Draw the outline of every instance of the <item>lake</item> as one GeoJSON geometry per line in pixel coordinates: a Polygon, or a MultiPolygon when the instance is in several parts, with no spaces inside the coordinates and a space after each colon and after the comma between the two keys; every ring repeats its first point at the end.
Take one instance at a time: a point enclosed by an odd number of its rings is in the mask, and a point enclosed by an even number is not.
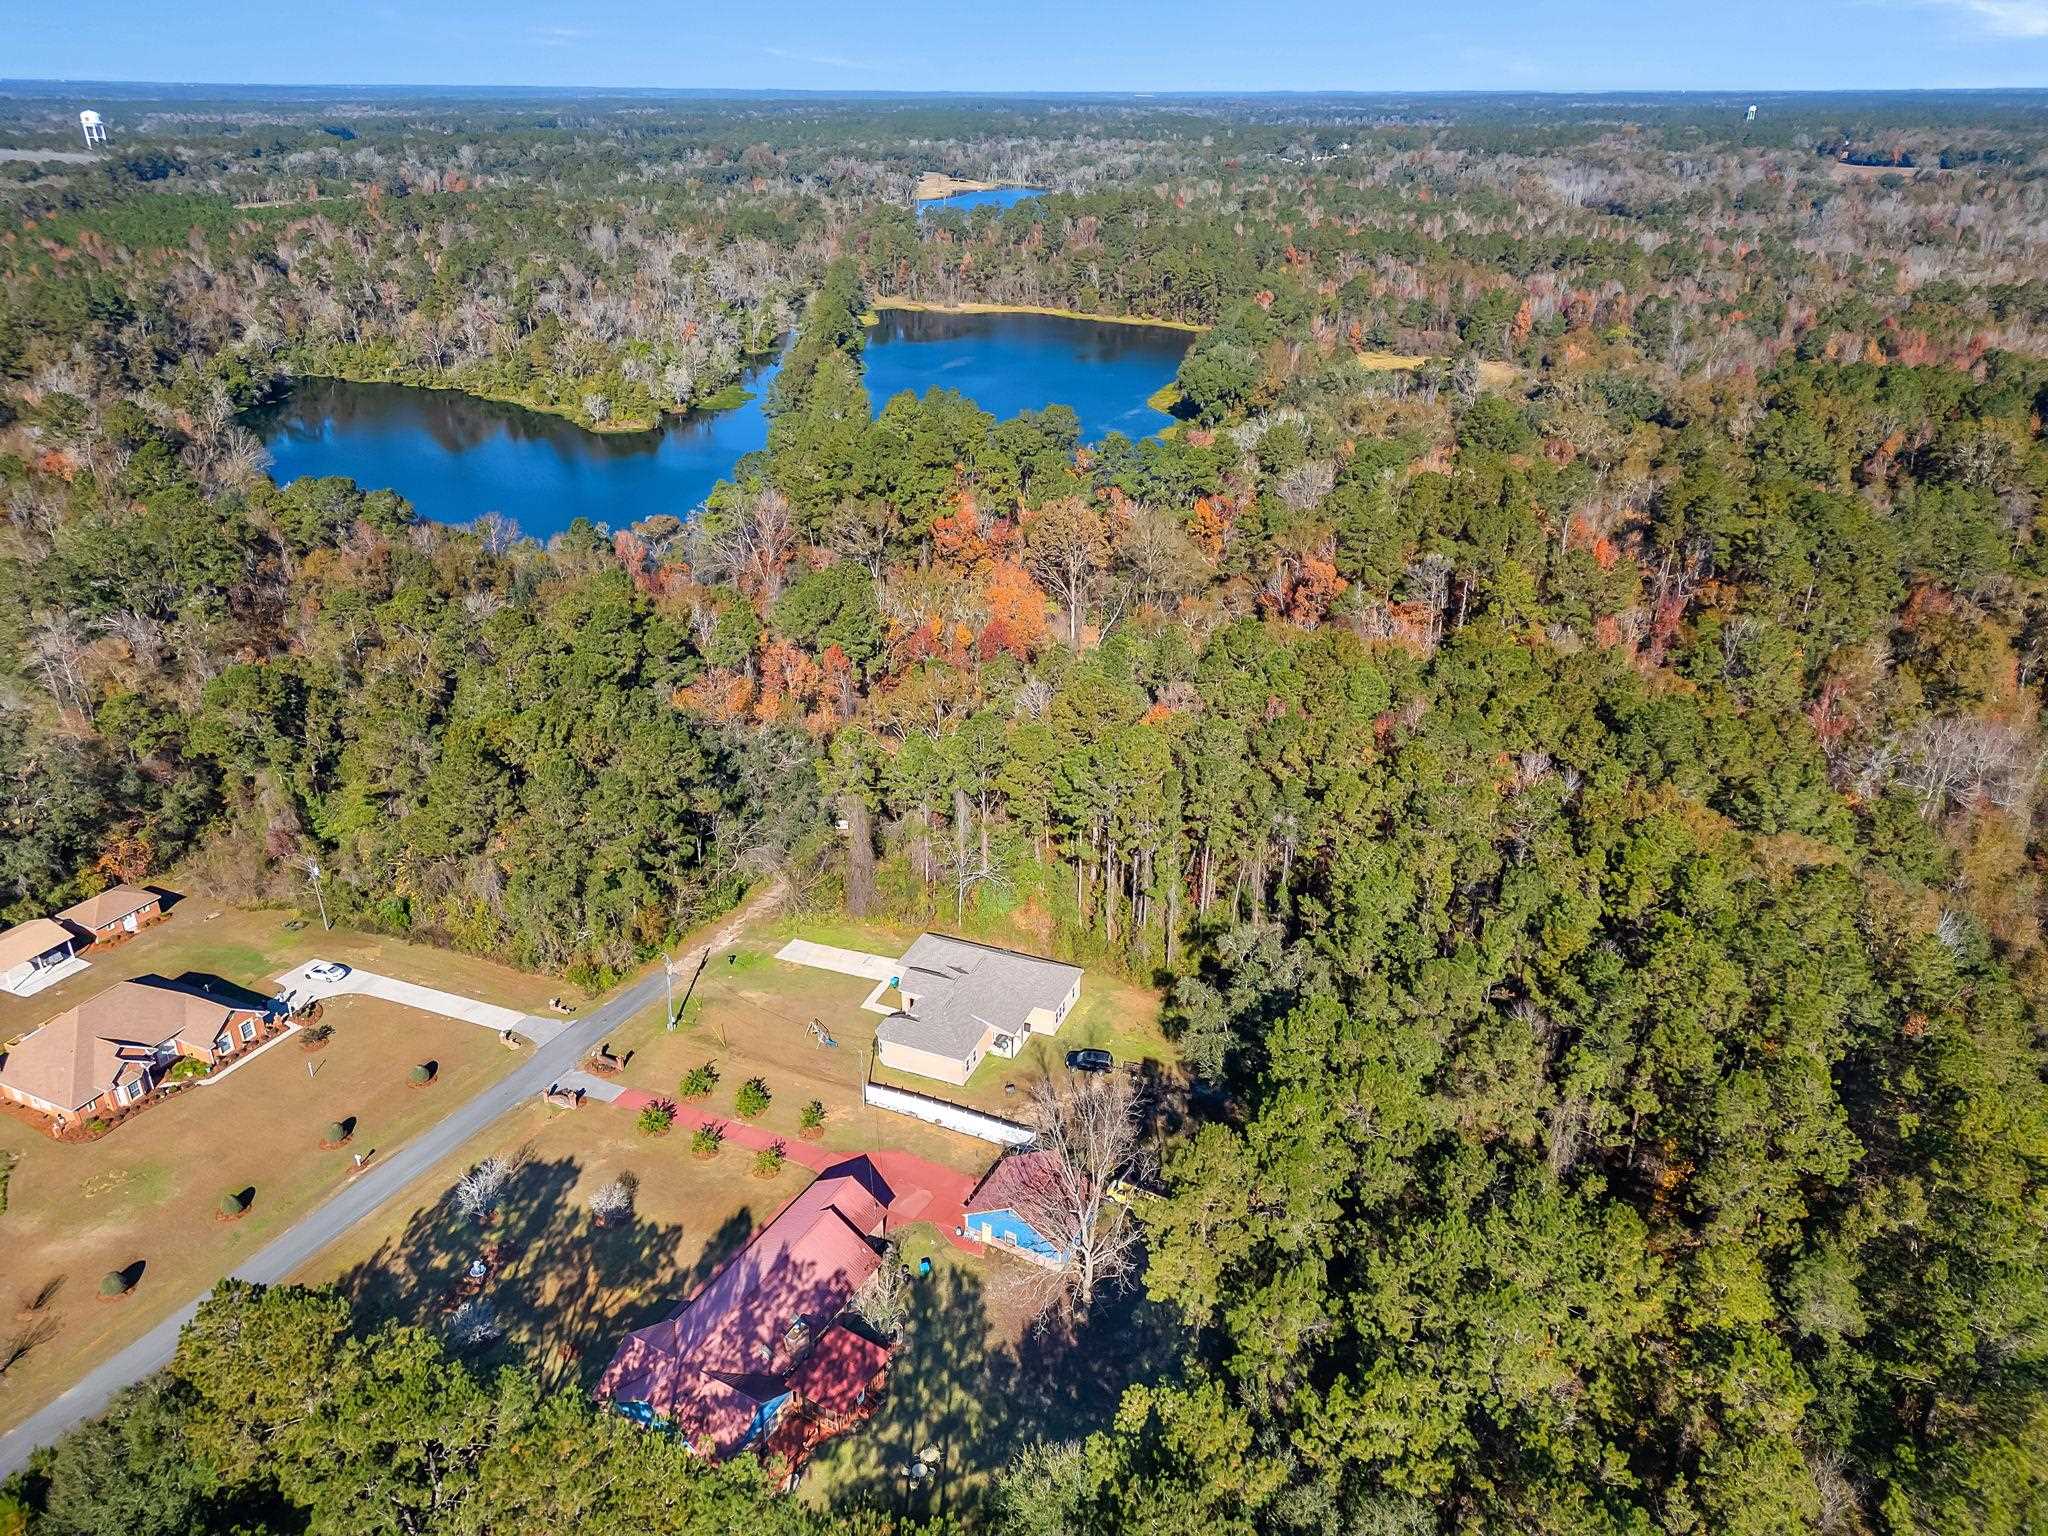
{"type": "Polygon", "coordinates": [[[965,213],[984,206],[1006,209],[1027,200],[1044,195],[1042,189],[1017,186],[1006,186],[991,189],[966,191],[939,198],[920,200],[917,206],[920,217],[943,209],[965,213]]]}
{"type": "MultiPolygon", "coordinates": [[[[595,434],[561,418],[447,391],[321,379],[301,380],[283,402],[248,419],[272,455],[271,476],[281,484],[302,476],[348,476],[365,488],[394,488],[431,520],[460,524],[496,511],[543,540],[581,516],[617,529],[658,512],[687,517],[745,454],[765,447],[768,427],[762,404],[777,367],[770,361],[750,370],[744,381],[756,398],[732,410],[695,413],[642,433],[595,434]]],[[[1118,431],[1135,438],[1157,431],[1172,420],[1145,401],[1172,378],[1193,336],[1176,330],[1024,314],[956,315],[891,310],[870,331],[865,356],[868,389],[876,411],[903,389],[952,388],[1001,418],[1060,402],[1075,408],[1088,442],[1118,431]]]]}

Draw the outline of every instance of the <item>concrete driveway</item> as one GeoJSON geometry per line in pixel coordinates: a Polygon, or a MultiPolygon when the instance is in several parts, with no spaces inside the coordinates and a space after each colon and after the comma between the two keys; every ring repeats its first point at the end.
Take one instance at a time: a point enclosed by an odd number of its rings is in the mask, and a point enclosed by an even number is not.
{"type": "MultiPolygon", "coordinates": [[[[553,1038],[502,1078],[489,1083],[412,1141],[378,1154],[365,1169],[233,1271],[238,1278],[261,1284],[280,1284],[327,1245],[372,1214],[499,1117],[568,1073],[607,1036],[664,995],[665,980],[658,972],[621,989],[584,1016],[553,1027],[553,1038]]],[[[22,1468],[35,1448],[53,1441],[78,1424],[101,1413],[112,1395],[170,1361],[180,1332],[204,1298],[198,1296],[84,1376],[73,1387],[0,1436],[0,1481],[22,1468]]],[[[756,894],[691,956],[700,972],[713,950],[729,946],[753,914],[782,900],[783,886],[778,878],[756,894]]]]}
{"type": "Polygon", "coordinates": [[[399,1004],[486,1027],[499,1034],[509,1029],[537,1044],[544,1044],[562,1033],[568,1021],[542,1019],[478,1000],[356,968],[337,981],[323,981],[309,975],[310,963],[276,977],[280,989],[296,1004],[307,999],[352,994],[370,995],[399,1004]]]}
{"type": "Polygon", "coordinates": [[[901,971],[901,959],[823,944],[803,939],[792,939],[777,952],[776,959],[873,981],[875,985],[861,1005],[864,1010],[886,1016],[897,1010],[881,1000],[901,971]]]}

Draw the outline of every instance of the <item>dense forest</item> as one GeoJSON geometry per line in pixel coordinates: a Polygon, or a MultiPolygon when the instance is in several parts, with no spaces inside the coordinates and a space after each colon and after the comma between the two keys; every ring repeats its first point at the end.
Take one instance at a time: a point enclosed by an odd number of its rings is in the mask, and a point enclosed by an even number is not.
{"type": "MultiPolygon", "coordinates": [[[[987,1522],[1022,1532],[2012,1532],[2048,1526],[2048,1057],[2039,716],[2048,637],[2048,138],[2028,100],[1786,98],[1751,125],[1725,103],[1297,102],[1117,105],[507,102],[153,102],[120,157],[0,173],[0,918],[175,868],[225,899],[303,901],[313,858],[344,920],[605,982],[772,868],[807,902],[962,926],[1026,921],[1062,952],[1157,983],[1198,1109],[1163,1159],[1143,1287],[1185,1327],[1183,1369],[1131,1387],[1113,1425],[1018,1460],[987,1522]],[[645,419],[710,395],[788,329],[768,443],[700,508],[633,508],[540,546],[504,526],[435,526],[382,487],[271,480],[235,412],[305,372],[435,382],[606,419],[645,419]],[[1168,434],[1085,444],[1064,408],[998,421],[957,393],[868,399],[862,317],[882,296],[1043,306],[1200,323],[1168,434]],[[1014,209],[916,216],[908,188],[924,169],[1048,187],[1014,209]]],[[[329,1417],[430,1400],[479,1501],[538,1471],[505,1449],[528,1433],[617,1443],[623,1482],[593,1519],[626,1528],[640,1478],[696,1479],[660,1529],[775,1528],[746,1473],[689,1473],[515,1378],[480,1384],[403,1332],[350,1341],[318,1297],[220,1300],[165,1377],[43,1468],[36,1530],[120,1530],[82,1514],[112,1436],[177,1488],[180,1529],[257,1529],[282,1500],[310,1530],[486,1528],[363,1508],[348,1460],[283,1425],[272,1470],[244,1482],[262,1346],[223,1320],[246,1308],[334,1388],[329,1417]]],[[[0,101],[21,142],[56,130],[46,104],[0,101]]],[[[574,1489],[529,1487],[527,1509],[591,1508],[574,1489]]]]}

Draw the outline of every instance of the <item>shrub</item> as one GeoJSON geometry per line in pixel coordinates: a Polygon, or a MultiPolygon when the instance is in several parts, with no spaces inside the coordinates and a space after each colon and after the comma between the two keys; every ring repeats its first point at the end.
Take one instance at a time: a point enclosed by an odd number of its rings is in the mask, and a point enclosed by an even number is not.
{"type": "Polygon", "coordinates": [[[105,1133],[110,1127],[110,1122],[103,1118],[95,1116],[88,1119],[84,1122],[84,1130],[88,1136],[96,1137],[105,1133]]]}
{"type": "Polygon", "coordinates": [[[409,1073],[409,1082],[415,1086],[422,1086],[431,1082],[435,1075],[431,1067],[423,1063],[414,1066],[409,1073]]]}
{"type": "Polygon", "coordinates": [[[332,1122],[327,1125],[324,1134],[324,1140],[331,1145],[337,1145],[346,1141],[349,1137],[349,1130],[343,1122],[332,1122]]]}
{"type": "Polygon", "coordinates": [[[110,1298],[127,1294],[130,1289],[130,1283],[125,1273],[121,1271],[109,1271],[99,1283],[99,1295],[110,1298]]]}
{"type": "Polygon", "coordinates": [[[248,1203],[240,1192],[228,1192],[221,1196],[218,1207],[221,1215],[230,1219],[237,1218],[245,1212],[248,1203]]]}
{"type": "Polygon", "coordinates": [[[709,1095],[717,1083],[719,1075],[713,1063],[707,1062],[686,1073],[680,1081],[680,1092],[684,1098],[701,1098],[709,1095]]]}
{"type": "Polygon", "coordinates": [[[822,1130],[826,1116],[825,1108],[820,1100],[814,1099],[804,1105],[800,1112],[800,1128],[807,1132],[816,1132],[822,1130]]]}
{"type": "Polygon", "coordinates": [[[704,1124],[699,1127],[693,1135],[691,1144],[693,1152],[700,1157],[708,1158],[716,1155],[722,1146],[724,1134],[716,1125],[704,1124]]]}
{"type": "Polygon", "coordinates": [[[786,1153],[782,1144],[778,1142],[757,1152],[754,1164],[754,1170],[757,1175],[765,1178],[774,1176],[780,1173],[786,1160],[786,1153]]]}
{"type": "Polygon", "coordinates": [[[748,1080],[737,1091],[735,1103],[736,1112],[743,1118],[751,1119],[758,1118],[767,1108],[771,1100],[771,1095],[763,1080],[757,1077],[748,1080]]]}
{"type": "Polygon", "coordinates": [[[672,1127],[675,1116],[674,1108],[662,1101],[645,1106],[638,1118],[637,1125],[642,1134],[655,1135],[666,1134],[672,1127]]]}
{"type": "Polygon", "coordinates": [[[170,1068],[166,1076],[170,1082],[183,1082],[206,1077],[210,1070],[209,1064],[194,1057],[180,1057],[170,1068]]]}

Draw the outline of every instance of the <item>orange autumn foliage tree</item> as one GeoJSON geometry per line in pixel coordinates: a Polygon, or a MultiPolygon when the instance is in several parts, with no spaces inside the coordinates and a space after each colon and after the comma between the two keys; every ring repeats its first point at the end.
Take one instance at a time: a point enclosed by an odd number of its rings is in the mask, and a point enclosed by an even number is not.
{"type": "Polygon", "coordinates": [[[1049,599],[1026,570],[1011,561],[994,561],[988,567],[981,596],[987,617],[977,642],[977,651],[984,660],[1005,653],[1027,660],[1045,644],[1049,632],[1047,618],[1049,599]]]}

